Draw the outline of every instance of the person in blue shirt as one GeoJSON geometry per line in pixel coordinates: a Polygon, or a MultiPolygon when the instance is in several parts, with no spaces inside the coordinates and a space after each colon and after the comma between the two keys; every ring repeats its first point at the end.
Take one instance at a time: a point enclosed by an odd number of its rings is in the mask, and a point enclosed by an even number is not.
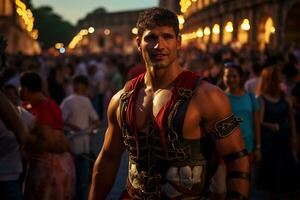
{"type": "MultiPolygon", "coordinates": [[[[260,118],[260,111],[259,100],[255,97],[253,93],[245,91],[243,78],[244,76],[243,70],[239,64],[232,62],[225,62],[224,65],[223,81],[225,88],[225,92],[229,99],[231,107],[233,114],[241,120],[240,127],[245,146],[249,154],[250,163],[254,164],[253,163],[261,159],[261,154],[260,147],[261,149],[260,118]]],[[[226,191],[226,168],[224,164],[221,159],[217,172],[214,177],[210,188],[214,195],[216,199],[222,200],[225,199],[226,191]]]]}
{"type": "Polygon", "coordinates": [[[243,80],[243,69],[237,64],[232,62],[228,62],[224,64],[224,71],[223,80],[226,88],[225,91],[229,98],[233,113],[242,120],[240,125],[245,145],[250,155],[254,156],[255,159],[258,160],[260,159],[260,149],[261,145],[260,140],[260,131],[259,108],[259,103],[258,99],[253,95],[255,94],[245,91],[243,85],[244,85],[243,80]]]}

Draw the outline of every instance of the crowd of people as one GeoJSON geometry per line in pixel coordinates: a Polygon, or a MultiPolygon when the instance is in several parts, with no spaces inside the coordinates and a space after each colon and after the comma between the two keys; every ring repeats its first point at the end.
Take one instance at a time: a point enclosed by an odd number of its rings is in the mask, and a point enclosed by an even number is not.
{"type": "MultiPolygon", "coordinates": [[[[129,81],[147,71],[138,51],[130,55],[105,52],[100,55],[87,55],[81,56],[63,55],[56,57],[46,55],[30,57],[19,54],[7,56],[5,69],[1,72],[0,135],[0,195],[5,199],[16,199],[41,200],[52,199],[63,200],[74,199],[83,200],[88,198],[92,174],[93,163],[101,147],[94,147],[91,134],[96,131],[101,127],[107,127],[111,119],[107,119],[106,114],[110,100],[129,81]]],[[[300,193],[300,84],[300,50],[296,45],[283,50],[266,48],[263,52],[245,46],[239,49],[233,48],[229,45],[223,46],[215,46],[201,49],[192,44],[181,48],[176,56],[181,70],[190,70],[203,77],[210,83],[222,89],[228,97],[231,109],[240,125],[242,138],[249,157],[251,182],[249,198],[254,199],[300,199],[300,193]]],[[[218,167],[209,187],[216,199],[225,199],[228,192],[228,173],[226,159],[219,158],[218,167]]],[[[137,166],[131,163],[130,167],[137,166]]]]}

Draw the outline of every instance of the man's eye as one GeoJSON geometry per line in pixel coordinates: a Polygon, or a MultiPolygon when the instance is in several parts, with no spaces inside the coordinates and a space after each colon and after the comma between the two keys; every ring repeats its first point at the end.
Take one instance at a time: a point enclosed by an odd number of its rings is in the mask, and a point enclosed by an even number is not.
{"type": "Polygon", "coordinates": [[[148,41],[152,41],[156,39],[158,37],[152,36],[149,36],[145,37],[145,40],[148,41]]]}
{"type": "Polygon", "coordinates": [[[163,37],[165,38],[163,39],[172,39],[173,37],[173,35],[167,34],[166,33],[163,37]]]}

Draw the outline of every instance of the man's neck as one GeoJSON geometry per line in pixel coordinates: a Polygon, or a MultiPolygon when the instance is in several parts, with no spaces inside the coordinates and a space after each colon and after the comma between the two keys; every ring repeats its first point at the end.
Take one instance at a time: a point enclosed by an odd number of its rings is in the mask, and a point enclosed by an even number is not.
{"type": "Polygon", "coordinates": [[[31,105],[35,105],[39,104],[42,100],[46,98],[43,94],[42,92],[37,92],[33,94],[32,95],[28,101],[29,101],[31,105]]]}
{"type": "Polygon", "coordinates": [[[159,89],[170,88],[173,82],[177,77],[183,70],[181,69],[179,65],[174,66],[163,69],[155,69],[154,67],[148,66],[146,68],[145,80],[145,84],[147,88],[152,88],[152,89],[154,92],[159,89]]]}

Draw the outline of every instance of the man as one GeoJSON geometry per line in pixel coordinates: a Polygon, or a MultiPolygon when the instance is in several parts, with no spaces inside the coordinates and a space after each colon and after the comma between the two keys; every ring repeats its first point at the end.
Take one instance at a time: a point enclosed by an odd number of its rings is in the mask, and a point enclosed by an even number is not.
{"type": "Polygon", "coordinates": [[[238,121],[232,114],[228,98],[220,89],[204,81],[192,72],[182,70],[177,61],[177,54],[180,47],[180,41],[177,18],[175,14],[163,8],[152,8],[141,14],[137,23],[138,31],[137,43],[146,65],[146,72],[135,79],[131,80],[125,87],[112,98],[108,110],[108,127],[103,147],[94,166],[93,177],[89,199],[94,200],[105,199],[114,182],[123,150],[126,149],[129,154],[129,168],[126,194],[122,196],[127,199],[206,199],[210,197],[209,186],[210,180],[215,171],[218,164],[218,154],[225,160],[228,171],[228,199],[247,199],[249,187],[249,164],[247,155],[238,126],[238,121]]]}
{"type": "Polygon", "coordinates": [[[74,93],[67,97],[63,100],[60,106],[63,114],[64,127],[75,132],[69,139],[71,151],[74,157],[75,164],[76,170],[76,191],[73,199],[80,200],[87,199],[89,187],[90,179],[90,161],[83,155],[87,155],[91,152],[90,145],[90,130],[97,128],[99,123],[98,116],[90,100],[87,96],[87,94],[89,83],[87,77],[82,75],[78,75],[73,79],[73,83],[74,93]]]}

